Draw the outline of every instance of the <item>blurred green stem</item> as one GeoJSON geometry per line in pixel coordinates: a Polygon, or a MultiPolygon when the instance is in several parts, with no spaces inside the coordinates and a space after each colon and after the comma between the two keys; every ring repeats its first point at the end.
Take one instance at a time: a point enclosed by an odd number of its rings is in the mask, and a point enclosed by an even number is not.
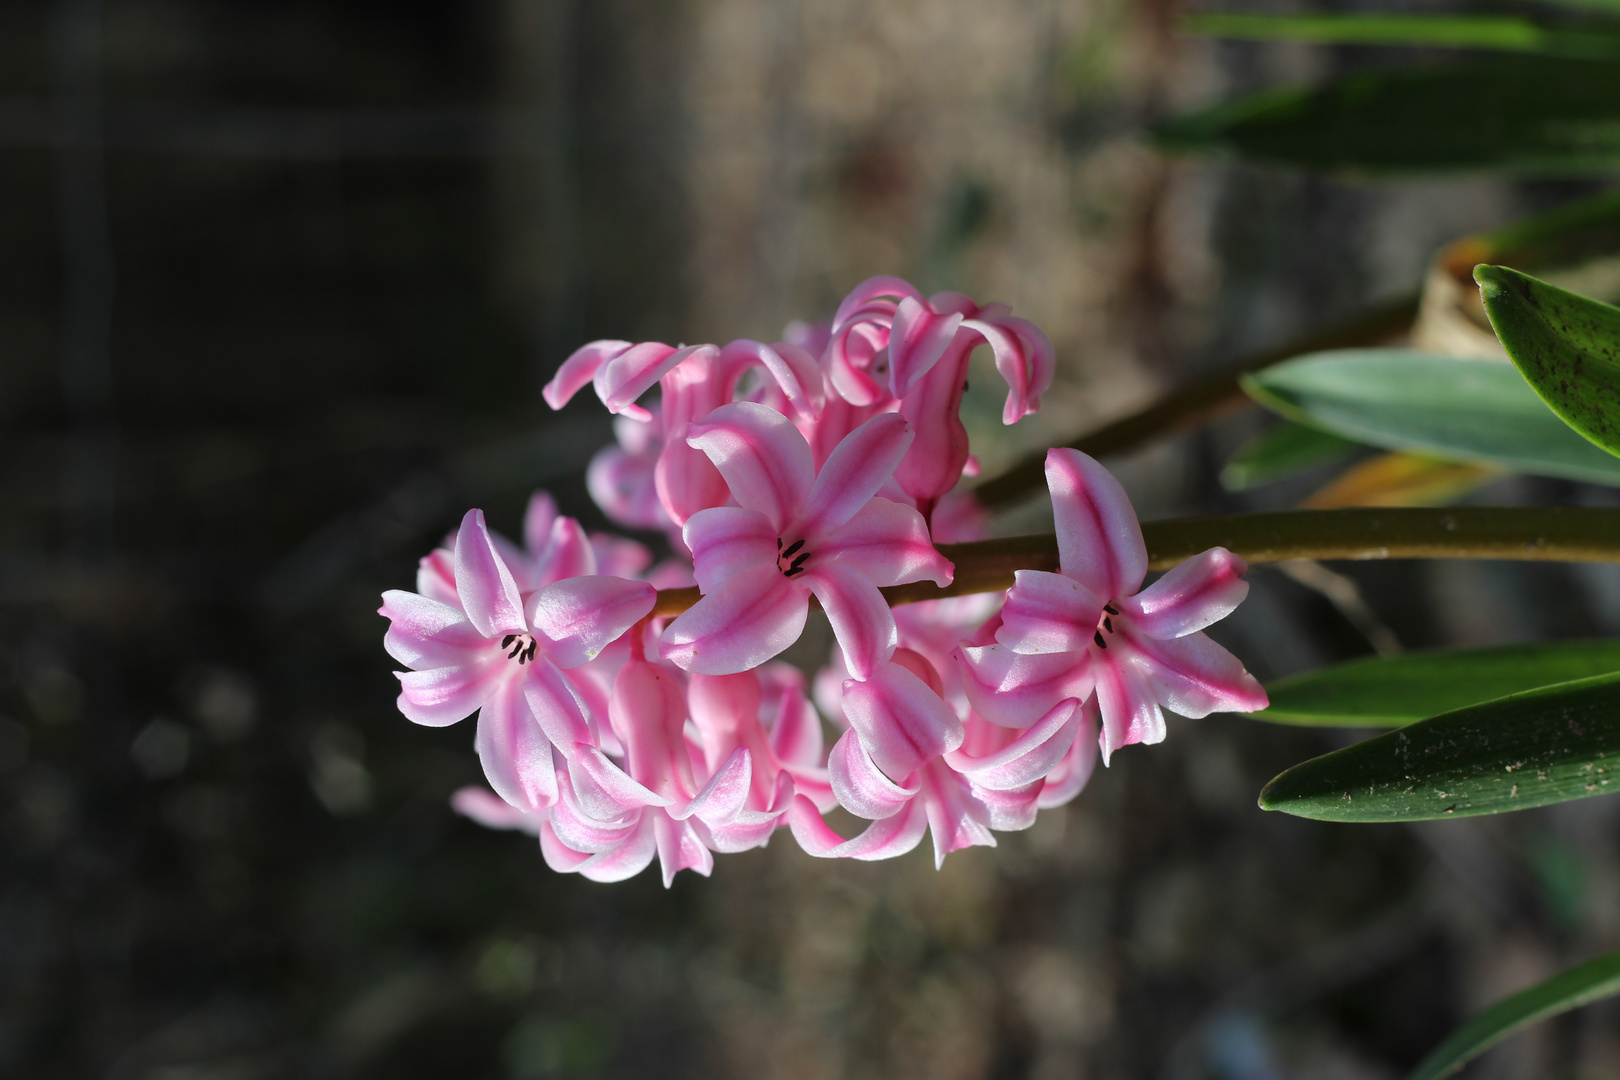
{"type": "MultiPolygon", "coordinates": [[[[1577,507],[1455,507],[1447,508],[1390,508],[1301,511],[1177,519],[1142,524],[1152,569],[1166,569],[1210,547],[1223,546],[1254,564],[1302,559],[1343,560],[1402,558],[1458,558],[1581,562],[1620,562],[1620,509],[1577,507]]],[[[939,550],[956,565],[955,581],[944,589],[926,582],[883,589],[891,605],[1007,589],[1019,569],[1053,571],[1059,568],[1055,536],[1039,535],[940,545],[939,550]]],[[[661,590],[653,614],[668,617],[688,609],[699,597],[697,588],[661,590]]]]}

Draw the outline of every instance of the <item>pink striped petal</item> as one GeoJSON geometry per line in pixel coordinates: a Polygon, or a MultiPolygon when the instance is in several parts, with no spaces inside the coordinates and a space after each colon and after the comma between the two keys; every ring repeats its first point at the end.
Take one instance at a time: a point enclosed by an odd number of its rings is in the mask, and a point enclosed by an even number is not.
{"type": "Polygon", "coordinates": [[[1039,801],[1044,781],[1038,780],[1028,785],[1010,790],[998,790],[986,788],[974,783],[969,783],[969,795],[978,806],[988,827],[996,831],[1020,831],[1032,827],[1038,815],[1039,801]]]}
{"type": "Polygon", "coordinates": [[[980,757],[971,757],[958,751],[946,755],[946,762],[953,769],[966,776],[976,785],[989,790],[1006,791],[1025,787],[1044,779],[1069,751],[1081,724],[1079,701],[1071,698],[1061,702],[1044,717],[1020,733],[1015,740],[997,752],[980,757]]]}
{"type": "Polygon", "coordinates": [[[790,827],[796,841],[806,853],[816,857],[829,858],[849,857],[867,861],[899,857],[915,848],[929,825],[922,799],[913,800],[904,812],[875,821],[859,836],[846,841],[827,825],[808,798],[799,795],[788,815],[790,827]]]}
{"type": "Polygon", "coordinates": [[[798,688],[783,688],[780,693],[780,705],[770,731],[770,743],[779,760],[785,764],[815,768],[825,761],[823,734],[820,721],[805,696],[802,686],[798,688]]]}
{"type": "Polygon", "coordinates": [[[858,310],[880,298],[891,297],[901,301],[907,298],[922,300],[922,294],[908,282],[896,276],[888,275],[877,275],[863,281],[854,287],[841,303],[833,318],[833,327],[840,327],[858,310]]]}
{"type": "Polygon", "coordinates": [[[586,815],[603,822],[614,822],[643,807],[667,807],[671,801],[634,780],[598,749],[588,744],[577,744],[567,758],[567,768],[578,809],[586,815]]]}
{"type": "Polygon", "coordinates": [[[602,366],[631,346],[630,342],[610,340],[592,341],[578,349],[562,362],[558,370],[542,391],[544,400],[554,410],[560,409],[583,387],[590,384],[602,366]]]}
{"type": "Polygon", "coordinates": [[[571,577],[548,585],[531,596],[527,604],[529,624],[547,639],[542,646],[554,663],[565,669],[577,667],[595,658],[602,649],[651,612],[658,592],[651,583],[606,576],[571,577]]]}
{"type": "Polygon", "coordinates": [[[454,552],[446,548],[437,548],[419,561],[415,590],[423,596],[460,608],[460,599],[455,588],[454,552]]]}
{"type": "Polygon", "coordinates": [[[774,346],[747,339],[739,339],[729,343],[720,351],[720,362],[724,367],[760,365],[767,370],[797,413],[811,419],[818,414],[825,399],[822,374],[818,364],[801,348],[785,343],[774,346]]]}
{"type": "Polygon", "coordinates": [[[781,539],[778,531],[762,512],[739,507],[715,507],[699,511],[689,518],[682,530],[683,538],[693,557],[695,580],[704,593],[713,591],[722,581],[745,571],[763,567],[775,570],[781,539]]]}
{"type": "Polygon", "coordinates": [[[655,491],[661,507],[674,525],[681,526],[695,513],[706,508],[724,505],[731,497],[724,477],[705,454],[682,440],[673,440],[664,445],[654,468],[655,491]]]}
{"type": "Polygon", "coordinates": [[[551,744],[532,713],[516,680],[503,680],[480,710],[475,741],[475,747],[490,785],[503,799],[520,809],[536,812],[551,806],[557,800],[558,788],[551,744]]]}
{"type": "Polygon", "coordinates": [[[1135,664],[1130,663],[1124,648],[1115,648],[1097,659],[1095,665],[1097,701],[1102,722],[1101,750],[1104,764],[1108,763],[1112,753],[1124,746],[1138,743],[1153,744],[1163,741],[1166,733],[1164,718],[1151,686],[1135,664]]]}
{"type": "Polygon", "coordinates": [[[925,580],[944,586],[953,579],[954,565],[934,548],[921,515],[913,507],[875,496],[829,539],[815,546],[816,554],[856,568],[880,587],[925,580]]]}
{"type": "Polygon", "coordinates": [[[968,435],[960,417],[962,395],[965,389],[967,360],[973,341],[968,337],[953,342],[947,352],[901,401],[901,413],[912,425],[918,435],[895,472],[895,479],[904,491],[919,501],[936,500],[951,490],[960,481],[969,456],[968,435]]]}
{"type": "Polygon", "coordinates": [[[888,314],[867,313],[840,327],[831,340],[826,353],[828,380],[835,392],[835,397],[858,409],[877,406],[892,399],[888,392],[887,369],[888,314]]]}
{"type": "Polygon", "coordinates": [[[748,751],[739,745],[695,797],[683,807],[673,808],[668,813],[680,821],[695,816],[709,825],[722,825],[736,818],[743,809],[752,786],[752,763],[748,751]]]}
{"type": "Polygon", "coordinates": [[[704,876],[709,876],[713,867],[713,856],[691,824],[685,821],[675,821],[666,814],[651,815],[664,886],[669,889],[676,873],[684,869],[691,869],[704,876]]]}
{"type": "Polygon", "coordinates": [[[488,789],[474,785],[469,785],[454,792],[451,797],[451,806],[458,813],[487,828],[506,830],[518,830],[538,834],[543,819],[541,815],[519,810],[488,789]]]}
{"type": "Polygon", "coordinates": [[[499,656],[478,662],[413,672],[395,672],[402,688],[396,704],[403,715],[412,722],[426,726],[447,726],[465,718],[481,707],[499,680],[499,656]]]}
{"type": "MultiPolygon", "coordinates": [[[[530,710],[556,748],[566,755],[577,745],[595,742],[595,734],[579,692],[570,679],[554,666],[544,653],[522,668],[521,686],[530,710]]],[[[517,661],[502,659],[502,663],[510,666],[517,661]]]]}
{"type": "Polygon", "coordinates": [[[690,609],[675,619],[664,631],[660,641],[660,656],[685,670],[716,675],[746,671],[775,656],[797,640],[803,630],[808,612],[808,590],[787,580],[773,566],[743,572],[720,583],[690,609]]]}
{"type": "Polygon", "coordinates": [[[1127,632],[1130,649],[1146,660],[1144,673],[1158,701],[1178,714],[1192,718],[1201,718],[1215,711],[1251,712],[1268,707],[1268,697],[1258,682],[1231,653],[1199,631],[1171,639],[1156,639],[1137,634],[1133,625],[1127,632]]]}
{"type": "Polygon", "coordinates": [[[1091,645],[1105,604],[1080,582],[1064,575],[1032,570],[1018,570],[1001,614],[1001,626],[996,632],[996,641],[1016,652],[1028,654],[1080,652],[1091,645]]]}
{"type": "Polygon", "coordinates": [[[575,518],[559,517],[554,522],[546,543],[536,553],[532,578],[532,587],[537,588],[565,579],[598,574],[594,549],[581,524],[575,518]]]}
{"type": "Polygon", "coordinates": [[[986,320],[976,319],[964,322],[963,326],[980,334],[992,350],[996,366],[1010,390],[1003,408],[1003,423],[1009,425],[1039,409],[1041,394],[1049,388],[1055,371],[1055,358],[1051,344],[1044,334],[1025,320],[1017,319],[986,320]]]}
{"type": "Polygon", "coordinates": [[[688,426],[687,443],[706,454],[725,479],[733,497],[742,506],[762,512],[779,532],[799,516],[816,478],[809,444],[786,417],[752,401],[726,404],[688,426]]]}
{"type": "Polygon", "coordinates": [[[974,711],[992,723],[1015,728],[1026,728],[1036,723],[1065,699],[1083,700],[1091,695],[1094,677],[1087,653],[1019,654],[1000,644],[978,647],[964,646],[957,650],[964,690],[974,711]]]}
{"type": "Polygon", "coordinates": [[[859,680],[867,678],[892,655],[898,644],[898,633],[891,611],[881,592],[860,570],[839,562],[819,563],[811,561],[809,571],[801,580],[816,595],[831,624],[849,673],[859,680]]]}
{"type": "Polygon", "coordinates": [[[378,613],[391,621],[384,639],[385,650],[392,658],[414,669],[427,669],[473,663],[486,658],[491,642],[475,629],[460,609],[415,593],[390,590],[383,594],[383,604],[378,613]]]}
{"type": "Polygon", "coordinates": [[[585,814],[579,806],[577,794],[572,786],[568,771],[558,773],[560,797],[549,813],[549,819],[557,839],[568,848],[577,852],[596,854],[613,850],[633,835],[645,813],[639,808],[607,820],[598,819],[585,814]]]}
{"type": "Polygon", "coordinates": [[[818,540],[832,536],[866,506],[889,479],[914,438],[907,422],[896,413],[884,413],[868,419],[838,443],[815,478],[798,523],[804,535],[818,540]]]}
{"type": "Polygon", "coordinates": [[[523,617],[523,603],[518,586],[510,570],[498,554],[481,510],[472,509],[464,517],[455,541],[455,582],[462,607],[471,623],[487,638],[497,638],[507,633],[523,633],[528,629],[523,617]]]}
{"type": "Polygon", "coordinates": [[[542,855],[547,866],[556,873],[569,873],[577,871],[580,866],[591,858],[591,854],[570,849],[558,839],[550,823],[543,823],[540,828],[539,838],[542,855]]]}
{"type": "Polygon", "coordinates": [[[1092,593],[1106,601],[1135,594],[1145,576],[1149,560],[1136,514],[1119,482],[1093,458],[1073,449],[1055,448],[1047,451],[1046,474],[1053,507],[1062,573],[1084,584],[1092,593]]]}
{"type": "Polygon", "coordinates": [[[905,786],[894,782],[881,772],[863,747],[856,731],[850,729],[835,744],[828,759],[828,777],[831,788],[839,804],[857,816],[871,820],[883,819],[900,812],[920,790],[920,785],[905,786]]]}
{"type": "Polygon", "coordinates": [[[996,846],[996,840],[987,823],[988,815],[985,807],[972,797],[967,783],[941,762],[934,762],[928,770],[926,797],[922,799],[934,847],[936,869],[941,867],[947,853],[972,846],[996,846]]]}
{"type": "Polygon", "coordinates": [[[608,713],[613,728],[622,734],[630,777],[677,805],[691,799],[697,790],[683,729],[687,718],[687,704],[676,674],[662,665],[633,658],[622,665],[615,678],[608,713]]]}
{"type": "Polygon", "coordinates": [[[1037,804],[1040,809],[1053,808],[1067,804],[1083,789],[1094,769],[1099,751],[1099,724],[1096,704],[1094,699],[1082,705],[1079,716],[1080,724],[1074,740],[1064,757],[1047,777],[1038,797],[1037,804]]]}
{"type": "Polygon", "coordinates": [[[611,883],[625,880],[638,874],[650,864],[657,851],[652,814],[644,814],[635,830],[629,838],[612,850],[595,855],[577,866],[577,872],[587,879],[601,883],[611,883]]]}
{"type": "Polygon", "coordinates": [[[851,680],[844,682],[842,710],[876,765],[890,778],[905,778],[927,761],[960,746],[965,735],[961,721],[921,678],[897,663],[885,663],[866,681],[851,680]]]}
{"type": "Polygon", "coordinates": [[[1121,599],[1119,609],[1128,615],[1132,626],[1150,637],[1163,639],[1180,637],[1203,629],[1231,613],[1247,595],[1249,585],[1242,577],[1248,567],[1245,560],[1218,546],[1185,560],[1141,592],[1121,599]]]}
{"type": "Polygon", "coordinates": [[[890,367],[890,392],[897,397],[903,397],[913,389],[920,378],[931,370],[952,343],[963,320],[960,313],[936,314],[925,302],[907,297],[899,303],[893,321],[889,343],[890,367]]]}
{"type": "Polygon", "coordinates": [[[593,379],[597,394],[609,411],[643,421],[650,421],[653,415],[635,402],[655,385],[663,375],[694,354],[706,350],[713,352],[713,346],[700,345],[679,349],[657,342],[646,342],[633,345],[602,366],[593,379]]]}

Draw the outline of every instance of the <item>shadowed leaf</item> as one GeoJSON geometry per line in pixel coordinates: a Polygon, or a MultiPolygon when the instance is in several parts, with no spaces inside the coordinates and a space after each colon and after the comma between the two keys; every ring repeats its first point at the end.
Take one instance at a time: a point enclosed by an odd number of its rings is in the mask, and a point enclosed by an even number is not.
{"type": "Polygon", "coordinates": [[[1312,426],[1285,421],[1270,428],[1245,443],[1229,460],[1220,475],[1220,481],[1227,490],[1239,491],[1282,479],[1347,456],[1358,448],[1357,443],[1312,426]]]}

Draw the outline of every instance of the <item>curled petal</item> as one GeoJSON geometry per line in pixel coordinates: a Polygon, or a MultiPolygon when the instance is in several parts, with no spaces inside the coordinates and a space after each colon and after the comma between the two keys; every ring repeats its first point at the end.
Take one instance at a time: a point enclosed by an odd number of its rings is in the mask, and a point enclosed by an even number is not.
{"type": "Polygon", "coordinates": [[[868,681],[850,680],[844,683],[843,711],[876,765],[889,777],[907,777],[925,762],[961,745],[965,733],[960,720],[923,680],[899,664],[887,663],[878,668],[868,681]]]}
{"type": "Polygon", "coordinates": [[[686,670],[707,674],[727,674],[749,670],[780,653],[800,637],[808,614],[808,591],[784,578],[773,566],[746,571],[721,582],[690,609],[675,619],[664,631],[660,641],[660,656],[686,670]]]}
{"type": "Polygon", "coordinates": [[[499,657],[474,663],[419,671],[395,673],[401,685],[401,693],[397,700],[398,709],[411,721],[426,726],[448,726],[470,715],[482,706],[497,681],[499,657]]]}
{"type": "Polygon", "coordinates": [[[928,527],[914,507],[875,496],[833,536],[816,548],[818,554],[856,568],[880,587],[929,580],[941,586],[949,584],[953,577],[954,565],[937,551],[930,539],[928,527]]]}
{"type": "Polygon", "coordinates": [[[764,567],[774,570],[781,543],[779,532],[761,512],[740,507],[715,507],[698,511],[689,518],[682,530],[683,538],[693,557],[695,579],[704,593],[711,592],[722,581],[744,571],[764,567]]]}
{"type": "Polygon", "coordinates": [[[960,480],[969,457],[969,437],[960,415],[966,380],[966,366],[973,339],[963,336],[952,343],[946,353],[901,401],[900,412],[912,425],[918,435],[895,472],[895,480],[905,492],[917,500],[936,500],[952,489],[960,480]]]}
{"type": "Polygon", "coordinates": [[[1120,607],[1129,617],[1132,627],[1153,638],[1177,638],[1203,629],[1231,613],[1247,595],[1249,585],[1241,578],[1247,567],[1246,561],[1223,548],[1215,547],[1183,561],[1141,592],[1121,600],[1120,607]]]}
{"type": "Polygon", "coordinates": [[[898,857],[914,849],[928,827],[928,818],[921,799],[913,800],[904,811],[891,817],[875,821],[857,837],[846,841],[827,825],[808,798],[801,795],[796,798],[788,817],[792,833],[802,849],[812,856],[830,858],[848,857],[869,861],[898,857]]]}
{"type": "Polygon", "coordinates": [[[918,801],[923,803],[934,846],[936,869],[940,867],[948,853],[972,846],[996,846],[996,840],[988,825],[989,815],[985,806],[974,798],[967,782],[939,761],[929,767],[927,798],[918,801]]]}
{"type": "Polygon", "coordinates": [[[752,783],[752,766],[748,750],[738,746],[703,788],[686,806],[668,811],[671,816],[681,820],[694,816],[711,825],[722,825],[733,820],[744,808],[752,783]]]}
{"type": "Polygon", "coordinates": [[[875,407],[891,399],[887,389],[887,356],[888,324],[892,312],[863,314],[841,327],[833,334],[826,353],[828,379],[836,393],[835,397],[856,408],[875,407]]]}
{"type": "Polygon", "coordinates": [[[469,785],[454,792],[451,798],[451,806],[458,813],[487,828],[509,830],[514,829],[538,834],[543,816],[518,809],[488,789],[474,785],[469,785]]]}
{"type": "Polygon", "coordinates": [[[590,384],[602,366],[632,346],[630,342],[611,340],[598,340],[584,345],[565,359],[551,381],[542,390],[544,400],[554,410],[560,409],[584,386],[590,384]]]}
{"type": "Polygon", "coordinates": [[[443,548],[437,548],[420,560],[417,575],[417,592],[425,597],[460,608],[460,600],[455,587],[455,568],[453,551],[443,548]]]}
{"type": "Polygon", "coordinates": [[[847,669],[856,679],[865,679],[892,655],[898,644],[898,634],[891,610],[878,588],[859,570],[839,562],[821,563],[812,562],[810,571],[801,580],[816,595],[826,613],[842,652],[847,669]]]}
{"type": "Polygon", "coordinates": [[[1032,570],[1018,570],[1001,614],[1001,626],[996,632],[996,641],[1016,652],[1028,654],[1078,652],[1090,646],[1102,617],[1104,602],[1079,581],[1064,575],[1032,570]]]}
{"type": "Polygon", "coordinates": [[[1073,742],[1064,757],[1047,776],[1036,803],[1040,809],[1049,809],[1064,805],[1071,800],[1083,789],[1094,769],[1099,750],[1098,717],[1094,699],[1082,705],[1079,715],[1079,726],[1073,742]]]}
{"type": "Polygon", "coordinates": [[[979,647],[963,646],[956,651],[960,664],[963,688],[974,711],[992,723],[1015,728],[1026,728],[1036,723],[1062,701],[1069,699],[1083,700],[1090,696],[1094,679],[1091,663],[1086,653],[1020,654],[1000,644],[979,647]]]}
{"type": "Polygon", "coordinates": [[[1268,699],[1265,691],[1235,656],[1202,633],[1196,632],[1172,639],[1155,639],[1136,634],[1133,626],[1129,632],[1130,648],[1146,661],[1144,673],[1158,701],[1178,714],[1192,718],[1200,718],[1214,711],[1252,712],[1267,707],[1268,699]]]}
{"type": "Polygon", "coordinates": [[[1002,418],[1004,424],[1013,424],[1026,415],[1039,410],[1041,394],[1050,388],[1055,372],[1055,355],[1050,341],[1044,333],[1026,320],[1006,318],[993,320],[980,319],[964,322],[964,327],[978,332],[991,347],[997,369],[1009,387],[1002,418]]]}
{"type": "Polygon", "coordinates": [[[906,786],[893,782],[879,770],[862,745],[856,731],[845,732],[834,746],[828,761],[828,778],[838,803],[855,815],[872,820],[887,818],[901,811],[920,790],[918,785],[906,786]]]}
{"type": "Polygon", "coordinates": [[[383,594],[383,605],[378,612],[392,622],[384,638],[385,649],[392,658],[414,669],[426,669],[458,665],[475,662],[488,652],[489,642],[471,623],[460,609],[415,593],[391,590],[383,594]]]}
{"type": "Polygon", "coordinates": [[[668,814],[658,813],[650,816],[652,823],[664,886],[669,889],[676,874],[683,869],[692,869],[704,876],[709,876],[713,867],[713,856],[690,822],[673,820],[668,814]]]}
{"type": "Polygon", "coordinates": [[[774,346],[747,339],[741,339],[728,343],[720,352],[721,365],[729,370],[735,366],[757,364],[766,368],[797,413],[811,419],[818,414],[825,399],[822,375],[819,366],[802,348],[785,343],[774,346]]]}
{"type": "Polygon", "coordinates": [[[1128,596],[1136,592],[1145,576],[1149,560],[1136,514],[1119,482],[1093,458],[1073,449],[1055,448],[1047,451],[1046,474],[1053,507],[1062,573],[1084,584],[1093,594],[1106,600],[1128,596]]]}
{"type": "Polygon", "coordinates": [[[688,426],[687,443],[708,456],[725,480],[733,496],[740,505],[763,513],[779,531],[799,515],[816,476],[808,443],[787,418],[765,406],[750,402],[736,402],[724,405],[688,426]]]}
{"type": "Polygon", "coordinates": [[[650,421],[653,415],[635,402],[655,385],[663,375],[694,354],[704,350],[713,351],[713,346],[700,345],[679,349],[657,342],[646,342],[633,345],[602,366],[593,378],[596,392],[610,412],[626,415],[641,421],[650,421]]]}
{"type": "Polygon", "coordinates": [[[649,865],[657,851],[652,814],[644,814],[631,836],[613,849],[595,855],[577,866],[577,872],[588,879],[603,883],[610,883],[625,880],[639,873],[649,865]]]}
{"type": "Polygon", "coordinates": [[[535,631],[547,637],[546,652],[557,665],[565,669],[579,666],[595,658],[602,649],[651,612],[658,592],[651,583],[606,576],[571,577],[548,585],[531,596],[528,602],[528,618],[535,631]]]}
{"type": "Polygon", "coordinates": [[[479,712],[475,747],[490,785],[502,798],[519,809],[537,813],[557,801],[558,789],[551,743],[529,708],[516,680],[503,680],[479,712]]]}
{"type": "Polygon", "coordinates": [[[511,572],[497,551],[481,510],[472,509],[464,516],[455,541],[455,581],[462,608],[473,625],[487,638],[494,638],[510,632],[523,633],[528,629],[523,617],[523,603],[518,586],[511,572]]]}
{"type": "Polygon", "coordinates": [[[833,327],[840,327],[859,310],[879,298],[892,297],[898,300],[909,298],[920,301],[924,298],[917,289],[904,279],[890,275],[877,275],[863,281],[854,287],[841,303],[833,319],[833,327]]]}
{"type": "Polygon", "coordinates": [[[1166,733],[1165,722],[1152,688],[1137,667],[1122,655],[1124,648],[1115,648],[1095,663],[1097,700],[1102,722],[1101,750],[1103,762],[1107,764],[1113,752],[1124,746],[1137,743],[1154,744],[1162,741],[1166,733]]]}
{"type": "Polygon", "coordinates": [[[998,831],[1018,831],[1032,827],[1038,815],[1039,800],[1043,787],[1043,781],[1038,780],[1026,786],[1009,790],[998,790],[986,788],[974,783],[969,783],[969,793],[984,815],[983,819],[990,829],[998,831]]]}
{"type": "Polygon", "coordinates": [[[1017,739],[995,753],[979,757],[971,757],[958,751],[945,756],[950,767],[966,776],[977,786],[993,791],[1009,791],[1028,786],[1044,779],[1063,758],[1072,746],[1081,724],[1079,699],[1067,699],[1056,706],[1044,717],[1020,733],[1017,739]]]}
{"type": "Polygon", "coordinates": [[[595,854],[613,850],[632,836],[644,815],[639,809],[609,820],[600,820],[582,813],[565,772],[559,776],[565,791],[550,813],[550,822],[558,840],[573,851],[595,854]]]}
{"type": "Polygon", "coordinates": [[[667,807],[671,801],[634,780],[595,747],[583,744],[574,747],[567,760],[569,777],[579,809],[588,816],[604,822],[614,822],[642,807],[667,807]]]}
{"type": "Polygon", "coordinates": [[[543,858],[547,866],[555,872],[562,873],[575,872],[581,865],[592,857],[589,853],[571,849],[561,842],[549,822],[543,822],[540,827],[539,838],[543,858]]]}
{"type": "Polygon", "coordinates": [[[870,418],[842,439],[832,451],[814,480],[799,525],[807,536],[820,539],[834,534],[871,501],[889,479],[914,439],[909,424],[897,413],[885,413],[870,418]]]}
{"type": "Polygon", "coordinates": [[[890,391],[896,397],[903,397],[912,390],[918,380],[932,369],[951,344],[963,320],[961,313],[936,314],[926,302],[907,297],[899,303],[893,321],[889,343],[890,363],[890,391]]]}

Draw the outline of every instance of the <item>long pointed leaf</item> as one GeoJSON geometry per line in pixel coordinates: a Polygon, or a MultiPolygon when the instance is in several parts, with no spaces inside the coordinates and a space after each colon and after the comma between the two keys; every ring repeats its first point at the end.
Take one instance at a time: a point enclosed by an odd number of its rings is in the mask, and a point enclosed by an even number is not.
{"type": "Polygon", "coordinates": [[[1437,716],[1297,765],[1274,778],[1260,794],[1260,807],[1318,820],[1357,822],[1414,821],[1497,813],[1620,791],[1620,674],[1610,674],[1531,690],[1437,716]]]}
{"type": "Polygon", "coordinates": [[[1244,490],[1287,477],[1347,456],[1358,448],[1359,444],[1313,426],[1286,422],[1274,426],[1245,443],[1229,460],[1219,476],[1222,486],[1233,491],[1244,490]]]}
{"type": "Polygon", "coordinates": [[[1609,453],[1620,455],[1620,309],[1567,291],[1506,267],[1481,265],[1474,270],[1489,318],[1510,359],[1543,402],[1571,428],[1609,453]]]}
{"type": "Polygon", "coordinates": [[[1456,1032],[1426,1058],[1406,1080],[1436,1080],[1449,1075],[1497,1042],[1530,1025],[1571,1010],[1620,993],[1620,951],[1598,957],[1496,1003],[1456,1032]]]}
{"type": "Polygon", "coordinates": [[[1486,49],[1583,57],[1612,57],[1620,55],[1620,39],[1611,34],[1546,28],[1526,19],[1512,16],[1354,14],[1350,15],[1283,15],[1236,13],[1199,13],[1186,16],[1180,24],[1184,33],[1232,39],[1300,41],[1327,44],[1398,45],[1486,49]]]}
{"type": "Polygon", "coordinates": [[[1295,421],[1314,425],[1349,439],[1392,450],[1411,451],[1519,471],[1620,486],[1620,460],[1577,435],[1546,407],[1513,366],[1498,360],[1456,358],[1393,348],[1316,353],[1244,377],[1243,388],[1262,404],[1295,421]]]}
{"type": "Polygon", "coordinates": [[[1270,708],[1250,715],[1255,719],[1282,724],[1320,726],[1396,727],[1525,690],[1620,671],[1620,640],[1606,639],[1421,652],[1389,657],[1367,657],[1289,678],[1267,686],[1270,708]]]}

